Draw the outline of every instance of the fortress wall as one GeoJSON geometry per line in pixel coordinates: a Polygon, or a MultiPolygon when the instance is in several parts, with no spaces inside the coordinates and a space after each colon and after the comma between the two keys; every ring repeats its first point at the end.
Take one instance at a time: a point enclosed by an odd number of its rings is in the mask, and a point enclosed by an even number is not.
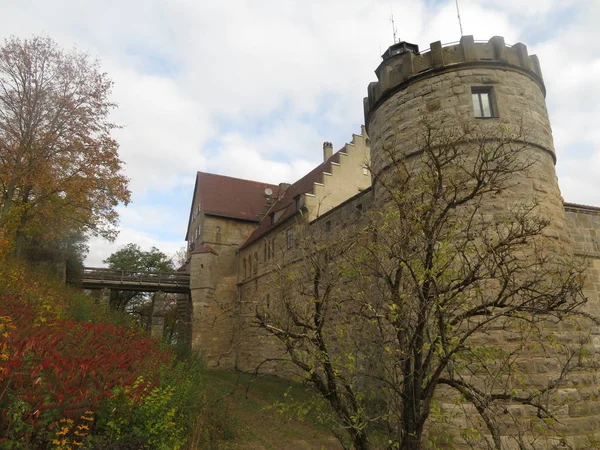
{"type": "MultiPolygon", "coordinates": [[[[343,203],[309,224],[302,222],[291,222],[266,235],[265,239],[276,239],[276,256],[271,261],[259,263],[258,273],[239,285],[240,300],[239,321],[237,325],[238,335],[236,370],[252,371],[260,367],[260,372],[273,372],[280,376],[297,377],[302,375],[293,365],[288,362],[284,347],[275,337],[256,327],[256,308],[265,308],[277,311],[282,307],[281,295],[289,294],[296,295],[294,291],[285,292],[285,288],[272,272],[281,264],[289,274],[299,273],[302,269],[298,262],[304,255],[304,240],[315,240],[326,244],[329,238],[341,229],[350,230],[360,224],[362,214],[369,210],[372,200],[371,190],[367,190],[343,203]],[[286,249],[286,230],[293,226],[295,234],[295,243],[292,249],[286,249]]],[[[261,249],[261,240],[240,252],[241,258],[261,249]]]]}
{"type": "Polygon", "coordinates": [[[235,369],[243,371],[254,371],[260,367],[260,372],[266,373],[275,372],[281,376],[285,376],[285,365],[278,361],[266,362],[270,358],[280,359],[285,357],[284,347],[273,337],[256,326],[256,308],[264,308],[267,302],[275,301],[276,294],[271,295],[274,288],[273,270],[276,265],[289,266],[298,258],[298,248],[296,244],[291,249],[287,249],[287,229],[293,229],[297,233],[297,218],[293,217],[275,228],[251,244],[239,251],[238,258],[239,262],[238,281],[238,308],[236,320],[236,347],[235,369]],[[265,260],[264,243],[274,243],[274,253],[269,259],[265,260]],[[245,276],[242,261],[247,262],[252,258],[252,269],[248,264],[245,276]]]}
{"type": "Polygon", "coordinates": [[[572,237],[574,250],[577,255],[584,256],[596,259],[600,259],[600,208],[569,204],[565,204],[565,212],[568,224],[572,237]]]}
{"type": "MultiPolygon", "coordinates": [[[[565,212],[569,229],[571,233],[573,248],[576,256],[583,257],[588,265],[585,289],[585,293],[588,299],[587,310],[591,313],[600,317],[600,208],[589,207],[580,205],[565,204],[565,212]]],[[[595,330],[593,339],[593,344],[597,351],[600,351],[600,330],[595,330]]]]}
{"type": "Polygon", "coordinates": [[[209,367],[230,368],[234,367],[235,351],[234,353],[235,327],[237,320],[237,291],[236,287],[237,273],[237,262],[236,253],[237,249],[255,227],[255,223],[205,215],[202,236],[203,245],[211,246],[215,253],[192,254],[190,265],[191,280],[192,322],[192,349],[202,352],[209,367]]]}

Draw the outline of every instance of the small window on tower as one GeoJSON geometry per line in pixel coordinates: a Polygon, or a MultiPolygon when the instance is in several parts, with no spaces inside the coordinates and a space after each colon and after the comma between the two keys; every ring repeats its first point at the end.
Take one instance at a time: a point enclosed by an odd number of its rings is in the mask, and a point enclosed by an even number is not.
{"type": "Polygon", "coordinates": [[[480,118],[489,118],[498,117],[494,105],[492,88],[486,87],[472,87],[472,99],[475,117],[480,118]]]}

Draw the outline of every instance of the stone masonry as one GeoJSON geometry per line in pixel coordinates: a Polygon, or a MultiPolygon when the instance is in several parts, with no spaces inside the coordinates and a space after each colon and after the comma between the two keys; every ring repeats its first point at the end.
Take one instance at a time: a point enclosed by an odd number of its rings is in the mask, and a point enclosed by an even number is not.
{"type": "MultiPolygon", "coordinates": [[[[198,205],[198,214],[191,213],[187,241],[196,241],[187,267],[191,274],[192,347],[202,352],[210,366],[230,369],[271,371],[291,377],[294,369],[285,364],[285,352],[279,343],[256,328],[255,311],[258,306],[267,307],[277,299],[268,291],[274,269],[297,263],[301,255],[294,240],[305,227],[322,230],[358,226],[363,210],[385,208],[387,200],[381,187],[391,167],[390,157],[402,154],[414,159],[416,171],[418,158],[414,150],[422,117],[438,117],[446,128],[496,126],[511,131],[523,149],[521,157],[532,163],[528,172],[516,176],[510,188],[489,198],[486,209],[500,214],[519,204],[535,202],[538,213],[551,223],[542,236],[554,256],[584,258],[588,265],[585,291],[588,312],[600,316],[600,208],[563,203],[555,171],[556,158],[551,129],[545,103],[545,87],[539,62],[522,43],[506,46],[502,37],[494,37],[487,42],[475,42],[471,36],[463,36],[460,43],[447,46],[435,41],[428,52],[420,53],[416,47],[402,42],[389,48],[376,72],[378,81],[370,83],[364,105],[366,128],[339,152],[332,155],[329,143],[324,147],[325,162],[293,185],[281,185],[255,217],[244,219],[212,215],[202,210],[199,194],[195,193],[191,211],[198,205]],[[486,117],[475,117],[472,94],[480,91],[489,96],[493,113],[486,117]],[[194,231],[200,225],[203,231],[193,237],[194,231]]],[[[559,396],[569,400],[560,417],[563,436],[559,448],[591,448],[592,437],[600,440],[600,384],[597,372],[588,370],[576,373],[570,383],[559,390],[559,396]]],[[[574,342],[590,336],[589,352],[593,355],[600,351],[600,328],[581,328],[561,324],[555,329],[547,329],[560,339],[574,342]]],[[[555,367],[532,354],[520,361],[529,373],[547,379],[557,376],[555,367]]]]}

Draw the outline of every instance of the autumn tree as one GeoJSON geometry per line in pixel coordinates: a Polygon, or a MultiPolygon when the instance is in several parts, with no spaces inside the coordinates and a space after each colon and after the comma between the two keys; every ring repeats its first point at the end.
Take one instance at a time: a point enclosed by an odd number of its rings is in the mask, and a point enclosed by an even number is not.
{"type": "Polygon", "coordinates": [[[326,400],[334,413],[333,427],[346,432],[345,447],[358,449],[381,448],[414,450],[459,442],[479,449],[530,448],[552,434],[559,405],[556,390],[565,384],[572,371],[581,370],[586,361],[586,334],[561,342],[553,332],[599,322],[581,309],[587,300],[582,296],[583,267],[560,250],[559,244],[547,236],[550,220],[542,214],[538,200],[501,201],[536,163],[535,154],[529,152],[521,131],[495,127],[449,127],[440,121],[424,120],[412,155],[390,154],[391,168],[378,182],[377,205],[355,223],[328,230],[318,221],[302,228],[304,236],[298,240],[300,256],[295,264],[275,267],[269,289],[270,305],[256,304],[257,325],[282,342],[291,361],[326,400]],[[533,365],[552,371],[552,377],[537,377],[533,365]]]}
{"type": "Polygon", "coordinates": [[[76,231],[86,232],[110,238],[114,236],[118,217],[115,208],[120,202],[127,204],[130,197],[127,178],[122,174],[122,162],[117,155],[118,145],[110,134],[115,127],[108,116],[116,105],[109,99],[113,82],[88,55],[74,50],[69,52],[64,51],[49,37],[34,37],[22,40],[13,36],[5,41],[0,53],[0,227],[21,246],[26,240],[47,241],[59,238],[65,232],[76,231]]]}

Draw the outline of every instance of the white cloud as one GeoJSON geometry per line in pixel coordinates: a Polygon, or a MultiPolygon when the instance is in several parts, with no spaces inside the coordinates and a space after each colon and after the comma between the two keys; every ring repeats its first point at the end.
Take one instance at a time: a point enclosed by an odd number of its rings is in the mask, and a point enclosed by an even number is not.
{"type": "Polygon", "coordinates": [[[88,244],[90,250],[85,262],[86,266],[95,267],[102,267],[106,265],[102,262],[113,253],[129,243],[136,243],[144,250],[150,250],[151,247],[156,247],[161,251],[169,256],[175,255],[173,254],[186,244],[182,241],[170,241],[158,238],[158,236],[145,233],[130,228],[122,227],[118,238],[113,242],[109,242],[102,238],[94,237],[89,239],[88,244]]]}
{"type": "MultiPolygon", "coordinates": [[[[161,191],[171,195],[187,188],[187,201],[191,198],[195,171],[202,170],[272,182],[294,181],[320,162],[322,141],[329,140],[339,149],[363,121],[362,100],[381,54],[392,41],[389,0],[339,0],[296,2],[289,0],[244,1],[168,0],[83,2],[75,0],[7,0],[0,17],[0,28],[4,36],[46,33],[66,47],[76,46],[99,57],[104,68],[115,81],[114,100],[120,105],[113,118],[124,127],[116,133],[136,201],[122,212],[123,229],[118,243],[136,242],[173,250],[180,245],[158,229],[173,230],[187,223],[188,209],[158,198],[161,191]]],[[[460,0],[464,32],[480,40],[502,34],[508,44],[523,40],[540,58],[548,91],[548,102],[556,143],[563,194],[569,200],[600,204],[599,174],[600,134],[595,122],[600,115],[600,91],[596,85],[600,74],[600,52],[594,44],[600,39],[600,6],[595,0],[460,0]]],[[[460,39],[454,0],[440,2],[393,0],[392,5],[399,37],[427,49],[432,41],[450,42],[460,39]]],[[[92,239],[90,264],[105,258],[114,246],[92,239]]]]}

